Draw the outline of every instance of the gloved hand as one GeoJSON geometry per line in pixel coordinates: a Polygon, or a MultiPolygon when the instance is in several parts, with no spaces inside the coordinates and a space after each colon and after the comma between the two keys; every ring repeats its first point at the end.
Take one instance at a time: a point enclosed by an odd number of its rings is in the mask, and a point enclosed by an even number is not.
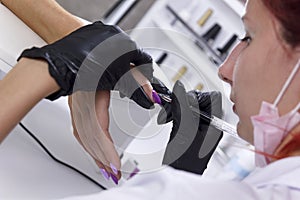
{"type": "Polygon", "coordinates": [[[47,60],[49,67],[49,73],[56,81],[60,87],[59,91],[47,97],[49,100],[54,100],[64,95],[69,95],[76,91],[116,90],[128,97],[132,99],[141,106],[148,109],[152,107],[153,103],[147,96],[142,88],[133,77],[130,71],[131,62],[149,80],[151,81],[153,74],[152,57],[139,48],[137,45],[129,36],[116,26],[106,25],[101,22],[94,23],[80,28],[67,36],[52,44],[39,48],[34,47],[23,51],[19,59],[24,57],[47,60]]]}
{"type": "Polygon", "coordinates": [[[167,115],[170,114],[167,118],[171,120],[171,104],[162,98],[160,97],[163,95],[167,96],[171,96],[172,92],[166,87],[164,83],[155,77],[153,77],[151,84],[153,88],[153,90],[157,92],[161,102],[160,104],[162,107],[162,112],[164,111],[167,115]]]}
{"type": "Polygon", "coordinates": [[[198,91],[191,91],[187,93],[183,84],[179,81],[177,81],[173,89],[171,106],[168,110],[159,112],[158,123],[164,123],[173,120],[173,126],[169,142],[167,146],[163,161],[163,164],[169,165],[175,168],[199,174],[202,174],[206,168],[209,161],[217,145],[222,137],[223,133],[213,127],[209,126],[209,122],[200,119],[199,115],[192,111],[191,106],[195,109],[203,111],[214,116],[221,117],[222,113],[222,100],[220,92],[208,92],[202,93],[198,91]]]}

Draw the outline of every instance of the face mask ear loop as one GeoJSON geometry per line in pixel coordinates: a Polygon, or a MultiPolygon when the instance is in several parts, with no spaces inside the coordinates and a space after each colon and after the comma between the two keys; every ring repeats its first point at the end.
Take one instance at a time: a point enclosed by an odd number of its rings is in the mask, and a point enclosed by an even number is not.
{"type": "Polygon", "coordinates": [[[292,80],[295,76],[300,67],[300,59],[299,59],[296,65],[288,78],[279,94],[276,99],[273,105],[274,107],[278,107],[277,106],[282,97],[286,91],[288,86],[289,86],[292,81],[292,80]]]}

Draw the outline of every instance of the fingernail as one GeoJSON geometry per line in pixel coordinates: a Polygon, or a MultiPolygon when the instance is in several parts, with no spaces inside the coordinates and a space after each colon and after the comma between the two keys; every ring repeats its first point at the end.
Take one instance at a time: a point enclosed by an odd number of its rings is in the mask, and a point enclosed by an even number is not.
{"type": "Polygon", "coordinates": [[[154,100],[154,102],[161,105],[161,100],[156,91],[154,89],[152,92],[152,96],[154,100]]]}
{"type": "Polygon", "coordinates": [[[116,167],[111,163],[110,162],[110,166],[115,175],[118,175],[118,171],[116,167]]]}
{"type": "Polygon", "coordinates": [[[105,179],[109,180],[109,176],[110,177],[106,170],[102,168],[100,168],[100,171],[105,179]]]}
{"type": "Polygon", "coordinates": [[[113,181],[117,186],[118,184],[118,179],[115,175],[111,173],[111,177],[113,181]]]}

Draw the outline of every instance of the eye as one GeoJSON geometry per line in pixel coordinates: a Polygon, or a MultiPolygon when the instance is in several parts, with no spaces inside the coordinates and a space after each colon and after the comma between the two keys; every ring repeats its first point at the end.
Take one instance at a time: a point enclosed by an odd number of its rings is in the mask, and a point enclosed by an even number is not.
{"type": "Polygon", "coordinates": [[[238,39],[242,42],[245,42],[249,45],[252,40],[252,38],[251,37],[246,35],[246,36],[241,39],[238,39]]]}

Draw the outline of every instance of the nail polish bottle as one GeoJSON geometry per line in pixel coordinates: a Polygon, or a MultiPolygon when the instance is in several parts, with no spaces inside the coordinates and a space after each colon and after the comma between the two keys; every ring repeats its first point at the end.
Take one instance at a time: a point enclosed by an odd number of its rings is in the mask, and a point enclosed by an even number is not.
{"type": "Polygon", "coordinates": [[[217,48],[217,50],[219,54],[222,59],[225,59],[226,55],[227,57],[228,52],[233,45],[237,39],[237,35],[235,33],[226,43],[223,47],[219,48],[217,48]]]}
{"type": "Polygon", "coordinates": [[[157,64],[160,65],[163,63],[168,56],[168,55],[165,51],[156,61],[157,64]]]}
{"type": "Polygon", "coordinates": [[[173,82],[175,82],[180,79],[183,77],[181,76],[185,76],[184,75],[187,71],[188,70],[186,66],[184,66],[180,68],[177,73],[172,79],[173,82]]]}
{"type": "Polygon", "coordinates": [[[222,28],[221,27],[218,23],[215,23],[202,37],[207,43],[207,44],[211,46],[212,45],[219,34],[222,28]]]}
{"type": "Polygon", "coordinates": [[[122,166],[122,174],[123,178],[125,178],[127,180],[131,178],[139,172],[140,172],[140,169],[138,167],[138,163],[134,159],[128,158],[130,159],[127,159],[125,163],[122,166]]]}
{"type": "Polygon", "coordinates": [[[201,27],[205,25],[205,24],[211,16],[213,14],[213,10],[209,8],[209,9],[205,11],[205,13],[201,16],[197,22],[197,24],[201,27]]]}
{"type": "Polygon", "coordinates": [[[195,88],[195,90],[199,90],[199,91],[203,90],[204,86],[202,83],[199,83],[195,88]]]}

